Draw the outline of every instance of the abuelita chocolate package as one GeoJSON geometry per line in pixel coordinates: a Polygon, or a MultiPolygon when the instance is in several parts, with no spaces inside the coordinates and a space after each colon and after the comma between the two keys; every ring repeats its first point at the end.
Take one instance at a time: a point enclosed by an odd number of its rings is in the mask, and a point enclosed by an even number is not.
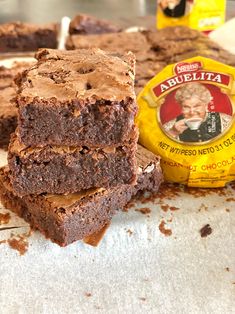
{"type": "Polygon", "coordinates": [[[195,57],[176,64],[170,65],[152,79],[138,96],[139,112],[136,120],[140,130],[140,143],[162,157],[162,166],[166,180],[185,184],[197,187],[220,187],[235,179],[235,126],[234,122],[235,90],[235,69],[221,63],[202,57],[195,57]]]}

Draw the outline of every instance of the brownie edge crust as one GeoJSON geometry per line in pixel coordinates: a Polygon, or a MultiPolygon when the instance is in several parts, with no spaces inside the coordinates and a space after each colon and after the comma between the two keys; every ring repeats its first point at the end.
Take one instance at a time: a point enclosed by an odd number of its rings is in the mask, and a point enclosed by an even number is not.
{"type": "Polygon", "coordinates": [[[138,192],[147,190],[151,192],[157,192],[163,178],[159,160],[156,156],[139,146],[137,154],[138,170],[138,177],[136,185],[121,185],[117,187],[109,189],[92,189],[78,193],[63,195],[53,195],[49,194],[33,195],[24,196],[20,198],[13,193],[11,184],[9,178],[9,169],[6,167],[0,169],[0,195],[1,201],[5,207],[16,213],[30,223],[31,227],[39,230],[47,237],[61,246],[65,246],[77,240],[82,239],[100,230],[110,221],[116,210],[124,207],[138,192]]]}
{"type": "Polygon", "coordinates": [[[75,51],[63,51],[47,49],[43,49],[37,53],[38,63],[22,74],[16,82],[19,88],[18,96],[16,100],[19,110],[18,124],[20,141],[28,146],[48,145],[59,145],[74,146],[103,147],[122,144],[129,138],[137,111],[136,98],[134,88],[135,56],[129,52],[122,57],[94,48],[92,49],[82,49],[75,51]]]}
{"type": "Polygon", "coordinates": [[[30,194],[52,193],[53,194],[65,194],[78,192],[85,189],[102,187],[107,188],[116,186],[122,184],[135,184],[137,171],[135,154],[137,147],[138,131],[137,127],[134,127],[130,138],[124,145],[101,148],[89,148],[86,146],[78,146],[74,147],[66,146],[56,146],[48,145],[36,148],[26,147],[20,143],[16,134],[12,135],[8,152],[8,163],[11,173],[10,178],[14,192],[19,196],[30,194]]]}

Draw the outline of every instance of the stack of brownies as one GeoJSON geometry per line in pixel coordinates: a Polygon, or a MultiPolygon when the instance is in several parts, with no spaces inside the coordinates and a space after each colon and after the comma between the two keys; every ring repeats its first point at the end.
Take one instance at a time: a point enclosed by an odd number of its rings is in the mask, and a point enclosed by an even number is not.
{"type": "Polygon", "coordinates": [[[156,191],[162,179],[158,158],[141,147],[137,148],[138,131],[134,123],[137,108],[134,90],[134,56],[131,52],[121,57],[95,48],[90,50],[66,51],[43,49],[36,54],[37,63],[17,77],[18,95],[16,100],[18,108],[18,127],[11,139],[8,155],[8,166],[0,170],[0,193],[3,204],[17,213],[55,242],[63,246],[92,234],[105,226],[110,220],[116,209],[122,207],[140,190],[156,191]]]}

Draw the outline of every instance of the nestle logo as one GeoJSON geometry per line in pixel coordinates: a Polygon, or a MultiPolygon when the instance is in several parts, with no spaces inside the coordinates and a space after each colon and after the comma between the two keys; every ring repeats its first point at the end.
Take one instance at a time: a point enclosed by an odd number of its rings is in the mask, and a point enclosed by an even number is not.
{"type": "Polygon", "coordinates": [[[198,61],[199,62],[194,62],[190,63],[182,62],[175,65],[174,71],[177,75],[183,73],[188,72],[192,72],[197,71],[202,68],[202,63],[198,61]]]}

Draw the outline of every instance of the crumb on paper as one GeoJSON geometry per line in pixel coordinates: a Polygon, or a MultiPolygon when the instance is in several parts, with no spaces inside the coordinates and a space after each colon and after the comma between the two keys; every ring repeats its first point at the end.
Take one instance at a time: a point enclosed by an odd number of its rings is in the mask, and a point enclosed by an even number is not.
{"type": "Polygon", "coordinates": [[[225,210],[226,212],[230,212],[230,209],[226,208],[225,210]]]}
{"type": "Polygon", "coordinates": [[[12,235],[11,238],[8,239],[7,242],[11,248],[18,251],[20,255],[24,255],[27,252],[29,244],[28,243],[26,235],[12,235]]]}
{"type": "Polygon", "coordinates": [[[208,210],[208,206],[207,206],[203,203],[202,203],[199,208],[198,211],[199,213],[202,209],[203,210],[207,211],[208,210]]]}
{"type": "Polygon", "coordinates": [[[225,270],[229,272],[230,271],[229,267],[226,267],[225,270]]]}
{"type": "Polygon", "coordinates": [[[91,297],[93,295],[89,292],[85,292],[85,296],[87,297],[91,297]]]}
{"type": "Polygon", "coordinates": [[[205,197],[212,194],[217,194],[219,196],[226,196],[227,194],[227,189],[225,187],[217,188],[201,188],[191,187],[185,186],[184,188],[184,192],[186,192],[196,198],[203,197],[205,197]]]}
{"type": "Polygon", "coordinates": [[[172,211],[176,211],[181,209],[180,208],[175,206],[171,206],[168,208],[172,211]]]}
{"type": "Polygon", "coordinates": [[[165,226],[166,223],[163,219],[159,225],[159,229],[161,233],[162,233],[166,236],[171,236],[172,234],[172,230],[170,229],[166,229],[165,226]]]}
{"type": "Polygon", "coordinates": [[[10,234],[10,238],[0,241],[0,245],[1,244],[5,243],[9,245],[10,248],[15,250],[19,252],[20,255],[24,255],[28,250],[29,245],[28,240],[28,239],[32,234],[33,232],[31,228],[30,228],[28,232],[25,232],[21,234],[16,234],[12,233],[10,234]]]}
{"type": "Polygon", "coordinates": [[[206,237],[212,233],[212,229],[209,224],[206,224],[205,226],[200,229],[201,238],[202,237],[206,237]]]}
{"type": "Polygon", "coordinates": [[[229,198],[227,198],[226,201],[229,202],[234,202],[235,200],[235,198],[231,197],[229,198]]]}
{"type": "Polygon", "coordinates": [[[147,214],[151,213],[151,209],[147,207],[142,207],[144,208],[139,208],[134,210],[137,211],[143,214],[147,214]]]}
{"type": "Polygon", "coordinates": [[[133,231],[129,229],[126,231],[129,235],[130,237],[133,233],[133,231]]]}
{"type": "Polygon", "coordinates": [[[146,299],[147,298],[143,297],[138,298],[142,301],[146,301],[146,299]]]}
{"type": "Polygon", "coordinates": [[[10,220],[11,216],[10,217],[10,213],[0,213],[0,225],[4,224],[8,224],[10,220]]]}
{"type": "Polygon", "coordinates": [[[163,204],[162,203],[161,208],[164,212],[167,212],[169,208],[169,205],[165,204],[163,204]]]}

